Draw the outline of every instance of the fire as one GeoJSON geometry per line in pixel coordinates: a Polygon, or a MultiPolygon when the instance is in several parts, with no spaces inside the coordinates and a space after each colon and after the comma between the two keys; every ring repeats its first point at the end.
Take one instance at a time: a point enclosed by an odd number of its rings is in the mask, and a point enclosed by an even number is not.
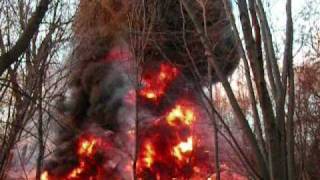
{"type": "Polygon", "coordinates": [[[102,137],[100,137],[90,134],[84,134],[78,138],[76,145],[75,153],[77,158],[78,163],[71,169],[66,173],[62,175],[57,176],[53,176],[49,175],[48,171],[44,171],[41,176],[41,180],[54,180],[58,179],[69,180],[78,180],[83,179],[98,180],[102,179],[99,177],[103,176],[103,165],[101,159],[103,156],[99,159],[96,158],[99,152],[97,151],[106,151],[109,145],[108,141],[102,137]]]}
{"type": "Polygon", "coordinates": [[[149,99],[156,99],[157,97],[157,95],[153,92],[146,92],[145,97],[149,99]]]}
{"type": "Polygon", "coordinates": [[[95,139],[89,140],[85,140],[87,139],[83,140],[80,144],[80,147],[78,151],[78,154],[81,156],[89,156],[93,154],[93,149],[95,146],[97,142],[95,139]]]}
{"type": "Polygon", "coordinates": [[[180,122],[186,125],[191,125],[192,123],[195,119],[195,115],[192,109],[185,107],[181,105],[176,105],[176,107],[167,115],[166,120],[167,121],[169,125],[173,126],[177,123],[174,122],[180,122]]]}
{"type": "Polygon", "coordinates": [[[153,163],[154,159],[153,161],[153,158],[155,154],[154,150],[153,149],[152,144],[148,143],[147,145],[146,143],[146,147],[144,161],[147,167],[150,168],[153,163]]]}
{"type": "MultiPolygon", "coordinates": [[[[204,136],[200,136],[196,130],[195,122],[200,120],[201,111],[193,102],[191,98],[181,98],[168,108],[161,101],[166,99],[160,99],[170,90],[169,87],[177,77],[179,72],[177,68],[168,64],[161,64],[158,71],[146,71],[142,76],[143,88],[137,91],[130,89],[124,97],[126,105],[137,105],[137,98],[142,98],[143,102],[151,102],[153,106],[164,106],[159,108],[161,112],[153,119],[147,120],[143,127],[136,132],[133,128],[126,131],[126,137],[130,143],[138,139],[136,170],[133,170],[133,162],[127,164],[122,168],[126,172],[136,171],[137,179],[154,179],[158,180],[167,179],[208,179],[208,174],[212,172],[212,166],[208,162],[210,157],[204,144],[201,147],[200,139],[204,136]],[[135,136],[139,133],[139,138],[135,136]]],[[[112,156],[110,149],[117,148],[117,144],[106,141],[103,137],[87,134],[79,137],[74,150],[77,160],[77,164],[60,177],[57,178],[46,171],[41,175],[41,180],[51,180],[55,179],[72,180],[88,179],[89,180],[112,179],[118,179],[111,176],[113,172],[105,172],[108,166],[113,166],[113,162],[109,162],[108,155],[112,156]]]]}
{"type": "Polygon", "coordinates": [[[94,158],[96,152],[95,150],[98,145],[98,138],[91,136],[87,136],[89,137],[80,137],[78,143],[78,147],[77,151],[79,162],[78,166],[76,167],[68,174],[66,179],[75,179],[80,178],[81,180],[81,175],[87,170],[90,168],[90,160],[94,158]]]}
{"type": "Polygon", "coordinates": [[[194,143],[196,142],[198,137],[193,130],[193,124],[197,118],[198,114],[196,106],[186,99],[181,99],[170,109],[167,112],[163,118],[157,120],[151,121],[149,125],[145,127],[141,133],[141,145],[138,157],[138,178],[145,179],[190,179],[195,174],[199,174],[203,173],[204,167],[208,166],[198,159],[206,158],[205,148],[200,151],[196,148],[194,143]],[[201,167],[201,172],[196,172],[194,167],[201,167]]]}
{"type": "Polygon", "coordinates": [[[45,171],[41,174],[40,179],[41,180],[49,180],[49,176],[48,171],[45,171]]]}
{"type": "Polygon", "coordinates": [[[149,100],[156,101],[160,99],[165,93],[166,90],[173,80],[177,77],[178,73],[178,69],[168,64],[161,64],[160,66],[160,70],[157,72],[148,72],[142,75],[142,82],[144,87],[140,90],[139,95],[149,100]]]}
{"type": "Polygon", "coordinates": [[[68,179],[76,178],[80,177],[78,176],[81,175],[81,172],[82,174],[85,168],[85,162],[81,161],[79,167],[78,167],[71,171],[72,172],[68,175],[68,179]]]}
{"type": "Polygon", "coordinates": [[[178,145],[173,148],[173,155],[180,160],[183,160],[183,155],[187,153],[192,152],[193,148],[193,138],[191,137],[190,136],[186,142],[182,142],[178,144],[178,145]]]}

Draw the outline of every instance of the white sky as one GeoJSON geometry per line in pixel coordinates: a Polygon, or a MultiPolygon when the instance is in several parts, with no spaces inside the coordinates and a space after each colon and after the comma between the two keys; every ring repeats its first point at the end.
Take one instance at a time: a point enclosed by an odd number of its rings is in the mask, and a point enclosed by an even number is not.
{"type": "MultiPolygon", "coordinates": [[[[286,5],[286,0],[264,0],[265,7],[267,12],[267,15],[270,21],[270,24],[274,30],[273,35],[273,39],[279,46],[280,54],[281,56],[284,47],[280,47],[284,44],[285,37],[286,17],[285,7],[286,5]]],[[[316,17],[312,18],[309,22],[302,19],[299,13],[307,7],[307,4],[313,3],[313,5],[320,5],[320,0],[292,0],[292,12],[294,27],[294,40],[301,38],[301,33],[308,33],[309,27],[315,22],[317,22],[316,17]]],[[[303,57],[306,49],[302,49],[295,57],[295,62],[299,64],[303,61],[303,57]]],[[[301,45],[297,43],[294,46],[294,56],[301,45]]],[[[320,24],[320,21],[319,23],[316,24],[320,24]]]]}
{"type": "MultiPolygon", "coordinates": [[[[305,7],[314,5],[315,6],[319,6],[317,10],[320,11],[320,0],[292,0],[292,12],[294,27],[294,41],[295,39],[294,48],[294,52],[295,57],[294,61],[296,64],[300,64],[303,62],[304,56],[307,50],[307,47],[300,49],[301,42],[298,40],[302,38],[301,34],[311,34],[308,31],[311,26],[315,24],[320,24],[320,13],[319,11],[317,17],[313,17],[308,21],[303,20],[300,14],[302,10],[309,10],[305,7]]],[[[264,6],[272,33],[273,37],[273,42],[278,45],[275,48],[280,60],[282,57],[285,38],[286,22],[286,0],[263,0],[264,6]]],[[[234,3],[233,8],[234,6],[234,12],[237,20],[239,20],[238,15],[236,2],[238,0],[232,0],[234,3]]],[[[241,27],[239,22],[237,21],[238,29],[241,27]]]]}

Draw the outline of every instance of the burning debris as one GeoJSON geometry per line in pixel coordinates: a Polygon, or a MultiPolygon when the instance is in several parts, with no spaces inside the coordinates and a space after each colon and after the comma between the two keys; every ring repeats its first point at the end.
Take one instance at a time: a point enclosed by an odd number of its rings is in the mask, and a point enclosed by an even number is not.
{"type": "MultiPolygon", "coordinates": [[[[213,144],[211,137],[212,129],[209,118],[202,108],[202,104],[194,86],[190,68],[196,66],[203,76],[207,74],[207,66],[203,50],[199,40],[195,40],[189,33],[185,39],[195,47],[190,53],[199,60],[192,65],[186,61],[188,57],[184,51],[181,23],[181,9],[178,1],[166,1],[159,3],[148,3],[146,13],[153,14],[150,9],[155,9],[159,11],[155,20],[155,27],[149,38],[159,37],[159,44],[154,44],[154,38],[142,51],[145,60],[139,67],[135,67],[135,58],[131,52],[132,40],[127,38],[126,29],[126,18],[130,8],[135,9],[133,1],[122,0],[117,3],[108,0],[92,1],[82,0],[80,4],[80,8],[75,25],[75,37],[77,45],[70,60],[72,72],[69,95],[63,105],[66,118],[66,123],[71,129],[58,132],[58,139],[59,145],[54,155],[47,163],[40,179],[45,180],[102,180],[106,179],[117,180],[131,180],[135,175],[139,179],[144,180],[195,179],[193,180],[208,179],[215,171],[214,167],[213,144]],[[167,32],[168,30],[177,31],[177,35],[173,37],[164,34],[160,38],[158,32],[167,32]],[[160,45],[163,51],[155,50],[160,45]]],[[[223,42],[217,44],[217,57],[222,57],[228,54],[229,59],[217,58],[226,74],[230,73],[238,61],[235,45],[225,30],[231,31],[228,22],[221,23],[217,20],[225,17],[223,11],[219,10],[222,6],[222,1],[216,0],[208,4],[208,9],[215,10],[216,14],[209,15],[212,19],[210,30],[212,38],[223,42]],[[229,41],[227,47],[224,40],[229,41]]],[[[191,24],[188,19],[186,27],[191,29],[191,24]]],[[[197,10],[202,9],[197,4],[193,4],[197,10]]]]}

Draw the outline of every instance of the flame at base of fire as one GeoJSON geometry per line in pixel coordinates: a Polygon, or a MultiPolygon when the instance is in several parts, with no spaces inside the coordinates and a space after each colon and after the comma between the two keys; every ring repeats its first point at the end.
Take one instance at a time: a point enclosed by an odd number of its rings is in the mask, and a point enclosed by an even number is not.
{"type": "Polygon", "coordinates": [[[81,180],[85,179],[92,180],[102,180],[105,175],[103,164],[103,160],[99,159],[104,156],[99,154],[101,150],[108,148],[109,144],[105,139],[91,135],[84,135],[79,137],[76,148],[76,155],[78,162],[76,166],[72,168],[69,172],[63,175],[55,176],[57,175],[51,175],[48,171],[44,171],[41,175],[41,180],[81,180]]]}
{"type": "Polygon", "coordinates": [[[204,147],[198,147],[197,138],[197,134],[194,133],[193,126],[197,119],[197,113],[194,105],[185,101],[178,101],[174,107],[167,113],[164,118],[154,121],[146,127],[142,129],[141,136],[141,146],[140,144],[137,166],[137,174],[140,179],[154,179],[158,180],[175,179],[192,179],[196,174],[203,179],[206,176],[201,176],[201,172],[195,171],[195,167],[200,167],[202,172],[209,172],[213,168],[202,160],[206,159],[208,160],[209,155],[204,147]]]}

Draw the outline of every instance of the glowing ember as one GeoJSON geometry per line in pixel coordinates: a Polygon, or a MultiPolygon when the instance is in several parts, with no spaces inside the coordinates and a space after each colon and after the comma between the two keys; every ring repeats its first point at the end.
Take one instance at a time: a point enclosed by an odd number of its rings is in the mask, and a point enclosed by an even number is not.
{"type": "Polygon", "coordinates": [[[167,115],[166,120],[169,125],[173,126],[177,123],[174,122],[179,122],[184,124],[187,125],[191,125],[194,120],[195,120],[195,116],[193,110],[187,107],[185,107],[181,105],[178,105],[167,115]]]}
{"type": "Polygon", "coordinates": [[[161,63],[159,72],[154,73],[154,72],[145,73],[142,78],[142,82],[144,87],[140,90],[139,95],[147,99],[151,100],[156,101],[164,95],[166,90],[171,83],[176,77],[178,74],[178,72],[177,68],[167,64],[162,64],[161,63]]]}
{"type": "Polygon", "coordinates": [[[192,137],[189,137],[187,141],[188,142],[182,142],[176,146],[174,147],[173,148],[173,155],[180,160],[183,160],[183,154],[190,152],[193,150],[193,141],[192,137]]]}

